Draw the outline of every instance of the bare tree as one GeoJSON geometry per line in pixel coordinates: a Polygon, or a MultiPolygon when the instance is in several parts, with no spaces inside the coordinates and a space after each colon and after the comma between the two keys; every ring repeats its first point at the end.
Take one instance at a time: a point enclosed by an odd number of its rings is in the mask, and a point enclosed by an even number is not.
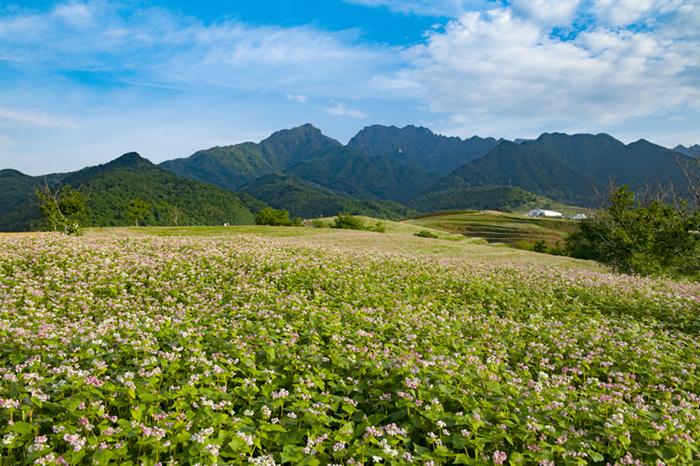
{"type": "Polygon", "coordinates": [[[690,156],[685,156],[677,152],[674,152],[675,159],[686,181],[685,192],[693,210],[700,210],[700,151],[696,150],[692,150],[690,156]]]}
{"type": "Polygon", "coordinates": [[[178,226],[178,221],[180,216],[184,213],[184,209],[177,206],[171,205],[169,211],[170,217],[173,223],[177,226],[178,226]]]}

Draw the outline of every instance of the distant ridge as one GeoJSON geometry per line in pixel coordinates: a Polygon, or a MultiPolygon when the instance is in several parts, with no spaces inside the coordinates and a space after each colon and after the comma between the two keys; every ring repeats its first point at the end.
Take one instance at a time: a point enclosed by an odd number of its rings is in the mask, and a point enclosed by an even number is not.
{"type": "MultiPolygon", "coordinates": [[[[610,177],[635,189],[646,180],[666,182],[669,178],[681,186],[684,182],[672,150],[642,140],[627,145],[609,135],[545,133],[533,140],[518,139],[514,142],[474,136],[466,140],[438,135],[426,128],[373,125],[363,128],[346,146],[326,136],[311,123],[299,127],[277,131],[259,143],[250,142],[198,151],[190,157],[166,161],[157,166],[135,153],[128,153],[105,164],[86,168],[73,173],[31,177],[14,170],[0,170],[0,229],[24,229],[40,220],[36,208],[25,205],[39,185],[61,181],[75,187],[85,184],[97,190],[83,219],[84,224],[114,225],[124,223],[124,199],[140,196],[155,200],[150,224],[168,225],[168,211],[183,205],[189,213],[182,218],[191,223],[204,224],[250,222],[254,213],[267,204],[306,216],[336,214],[342,210],[384,218],[399,218],[403,215],[440,210],[474,208],[479,205],[507,207],[531,199],[583,207],[596,207],[610,177]]],[[[686,156],[700,150],[700,145],[688,147],[677,146],[674,153],[686,156]]]]}
{"type": "Polygon", "coordinates": [[[482,138],[475,136],[469,139],[463,140],[457,137],[448,137],[435,134],[427,128],[410,125],[400,129],[394,126],[373,125],[366,127],[350,140],[347,146],[371,156],[383,155],[408,165],[419,168],[427,172],[434,172],[444,176],[465,163],[486,154],[499,143],[493,138],[482,138]]]}
{"type": "Polygon", "coordinates": [[[165,161],[160,166],[179,176],[205,181],[233,191],[244,184],[266,174],[283,171],[287,168],[301,161],[312,157],[328,149],[339,147],[343,147],[341,143],[322,134],[320,130],[309,123],[296,128],[276,132],[258,144],[250,142],[198,151],[190,157],[165,161]]]}

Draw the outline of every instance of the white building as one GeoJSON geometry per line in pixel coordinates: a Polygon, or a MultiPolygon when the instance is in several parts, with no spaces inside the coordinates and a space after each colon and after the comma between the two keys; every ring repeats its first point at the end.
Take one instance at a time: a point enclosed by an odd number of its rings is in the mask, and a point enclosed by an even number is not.
{"type": "Polygon", "coordinates": [[[578,214],[571,217],[571,220],[582,220],[587,218],[588,217],[584,214],[578,214]]]}
{"type": "Polygon", "coordinates": [[[537,217],[541,216],[548,217],[562,217],[562,214],[558,212],[554,211],[550,211],[539,209],[535,209],[527,214],[528,216],[533,217],[537,217]]]}

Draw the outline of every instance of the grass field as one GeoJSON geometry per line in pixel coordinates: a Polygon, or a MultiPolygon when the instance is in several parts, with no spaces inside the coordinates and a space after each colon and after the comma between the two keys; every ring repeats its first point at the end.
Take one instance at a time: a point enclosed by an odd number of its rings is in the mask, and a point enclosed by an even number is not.
{"type": "MultiPolygon", "coordinates": [[[[323,228],[253,226],[213,227],[129,227],[85,229],[85,235],[89,237],[157,236],[161,237],[176,236],[224,236],[244,234],[276,239],[297,244],[320,245],[354,251],[368,251],[426,255],[454,258],[463,258],[482,263],[494,262],[527,265],[549,265],[563,268],[596,271],[605,271],[606,269],[593,262],[514,249],[507,247],[499,247],[475,243],[481,238],[468,238],[462,234],[434,228],[435,224],[423,220],[404,222],[396,222],[381,220],[386,229],[384,233],[323,228]],[[414,233],[426,229],[440,237],[436,239],[415,237],[414,233]]],[[[359,216],[368,225],[375,225],[379,220],[359,216]]],[[[331,224],[334,219],[319,219],[326,224],[331,224]]]]}

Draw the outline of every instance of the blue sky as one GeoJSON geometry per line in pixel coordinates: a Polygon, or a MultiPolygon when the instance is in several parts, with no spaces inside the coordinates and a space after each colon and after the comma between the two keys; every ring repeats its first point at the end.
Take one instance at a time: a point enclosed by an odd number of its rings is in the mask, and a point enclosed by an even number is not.
{"type": "Polygon", "coordinates": [[[132,150],[155,162],[187,156],[202,148],[263,139],[276,130],[311,123],[344,144],[365,125],[424,125],[437,133],[462,137],[533,138],[544,132],[608,133],[627,143],[643,138],[665,146],[700,144],[700,0],[441,0],[209,1],[205,0],[79,1],[11,0],[0,5],[0,168],[14,168],[32,175],[73,170],[111,160],[132,150]]]}

